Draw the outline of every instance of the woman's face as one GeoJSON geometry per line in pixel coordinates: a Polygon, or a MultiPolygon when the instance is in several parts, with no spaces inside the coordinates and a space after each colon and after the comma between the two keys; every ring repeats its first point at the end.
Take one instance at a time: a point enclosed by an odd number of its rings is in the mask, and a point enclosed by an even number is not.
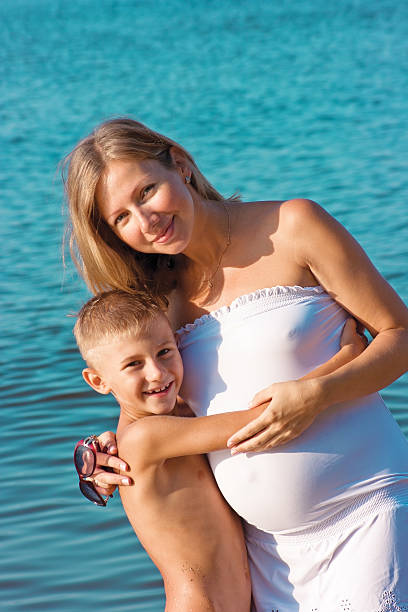
{"type": "Polygon", "coordinates": [[[149,158],[141,160],[114,160],[109,163],[96,189],[96,197],[101,215],[119,238],[135,250],[146,253],[176,254],[183,252],[191,238],[194,216],[194,206],[191,193],[184,180],[184,176],[189,173],[181,164],[169,169],[158,161],[149,158]]]}

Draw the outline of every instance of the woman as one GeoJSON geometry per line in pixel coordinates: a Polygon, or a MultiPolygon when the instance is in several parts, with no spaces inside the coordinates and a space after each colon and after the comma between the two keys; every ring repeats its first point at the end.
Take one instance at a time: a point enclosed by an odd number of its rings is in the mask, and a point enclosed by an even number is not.
{"type": "MultiPolygon", "coordinates": [[[[131,120],[119,119],[104,124],[78,145],[68,159],[67,191],[73,228],[72,243],[80,269],[92,291],[113,288],[129,289],[142,285],[169,299],[169,313],[178,335],[186,373],[181,394],[197,415],[244,408],[253,397],[253,403],[270,402],[264,413],[230,440],[232,452],[211,453],[210,463],[223,495],[244,519],[255,601],[258,610],[397,610],[408,604],[408,527],[408,444],[375,392],[392,382],[408,368],[408,311],[347,231],[316,204],[307,200],[242,203],[236,199],[224,200],[202,175],[189,154],[176,143],[131,120]],[[299,378],[335,353],[347,313],[354,315],[375,338],[363,354],[330,375],[301,382],[299,378]]],[[[119,483],[115,474],[98,475],[98,483],[119,483]]],[[[100,463],[118,465],[119,460],[105,455],[100,463]]]]}

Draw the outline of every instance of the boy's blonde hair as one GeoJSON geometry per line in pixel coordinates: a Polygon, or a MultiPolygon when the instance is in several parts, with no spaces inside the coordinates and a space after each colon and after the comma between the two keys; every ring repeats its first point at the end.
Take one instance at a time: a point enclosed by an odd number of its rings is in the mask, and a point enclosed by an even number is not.
{"type": "Polygon", "coordinates": [[[174,167],[169,148],[174,147],[183,152],[191,171],[191,186],[205,199],[221,201],[224,199],[200,172],[191,155],[182,147],[172,140],[129,118],[120,118],[107,121],[98,126],[91,134],[79,142],[63,162],[62,171],[71,222],[68,229],[71,257],[93,294],[113,288],[128,291],[145,288],[158,295],[168,295],[175,284],[175,275],[171,272],[176,260],[183,256],[172,258],[166,255],[145,254],[137,252],[120,240],[101,216],[98,209],[95,193],[97,185],[110,160],[155,159],[167,167],[174,167]]]}
{"type": "Polygon", "coordinates": [[[89,362],[89,351],[115,338],[125,337],[143,332],[154,318],[158,316],[165,316],[163,308],[164,303],[147,292],[141,291],[131,293],[119,290],[114,290],[96,295],[83,305],[78,314],[73,331],[79,349],[84,360],[89,362]]]}

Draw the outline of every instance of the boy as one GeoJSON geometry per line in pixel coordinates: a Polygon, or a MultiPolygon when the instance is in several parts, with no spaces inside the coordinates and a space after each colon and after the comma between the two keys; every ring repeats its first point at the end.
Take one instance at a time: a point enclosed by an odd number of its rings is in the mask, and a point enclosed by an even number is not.
{"type": "MultiPolygon", "coordinates": [[[[129,294],[121,291],[111,291],[92,298],[80,311],[74,332],[80,351],[88,366],[83,371],[84,380],[99,393],[114,395],[121,408],[117,436],[120,456],[129,464],[133,486],[121,488],[120,493],[126,513],[138,537],[163,576],[168,612],[194,611],[247,612],[250,608],[250,581],[244,541],[240,521],[221,496],[203,453],[226,448],[226,442],[232,434],[262,412],[264,405],[248,410],[197,418],[184,418],[177,397],[182,381],[183,366],[170,325],[159,303],[146,293],[129,294]]],[[[312,375],[320,375],[335,369],[361,352],[355,334],[349,333],[350,341],[343,336],[342,349],[328,362],[314,371],[312,375]]]]}

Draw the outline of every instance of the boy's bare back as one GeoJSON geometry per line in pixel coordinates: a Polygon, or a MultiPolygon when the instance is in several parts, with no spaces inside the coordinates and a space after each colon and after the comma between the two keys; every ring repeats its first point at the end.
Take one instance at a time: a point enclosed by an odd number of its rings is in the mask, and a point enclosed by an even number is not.
{"type": "MultiPolygon", "coordinates": [[[[193,611],[247,612],[250,608],[250,579],[244,540],[240,521],[221,496],[205,457],[201,455],[171,458],[160,462],[150,463],[145,454],[135,452],[135,444],[139,439],[133,435],[137,430],[134,423],[118,437],[120,456],[131,465],[130,475],[134,482],[133,486],[120,488],[122,502],[128,517],[138,537],[163,576],[167,599],[166,612],[193,611]]],[[[149,425],[154,426],[155,418],[148,417],[149,425]]]]}

